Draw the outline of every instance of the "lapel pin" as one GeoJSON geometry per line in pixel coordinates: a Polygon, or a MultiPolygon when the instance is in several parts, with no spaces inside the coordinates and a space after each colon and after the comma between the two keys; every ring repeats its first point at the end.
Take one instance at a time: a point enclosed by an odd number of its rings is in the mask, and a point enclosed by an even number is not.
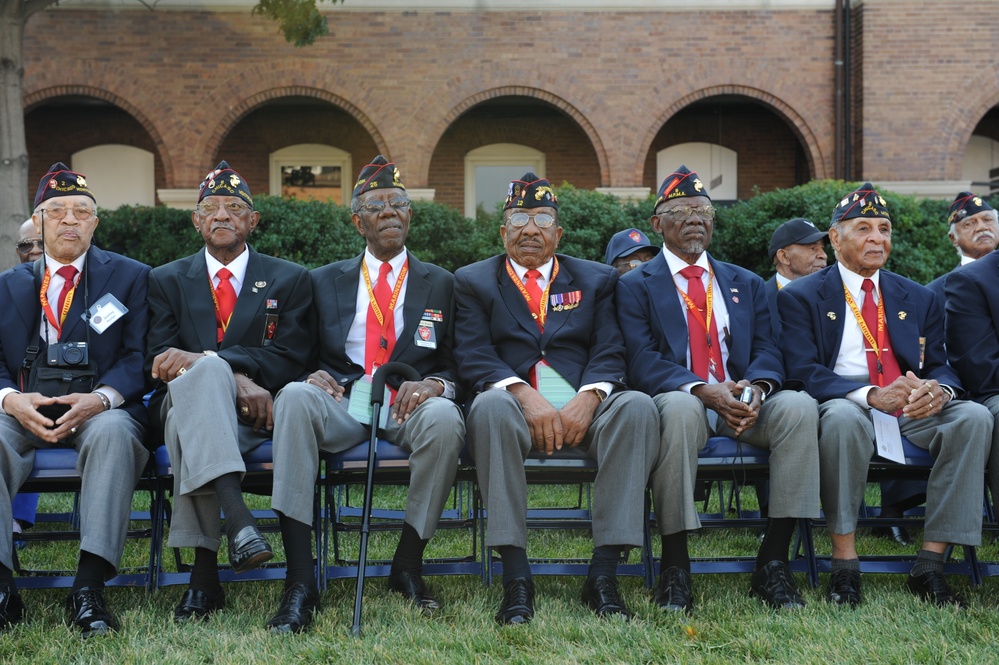
{"type": "Polygon", "coordinates": [[[831,311],[827,313],[827,317],[831,320],[835,321],[837,317],[835,313],[831,311]]]}
{"type": "Polygon", "coordinates": [[[733,296],[732,299],[733,303],[739,304],[739,299],[737,296],[733,296]]]}
{"type": "Polygon", "coordinates": [[[908,314],[904,311],[899,311],[898,316],[899,319],[904,321],[906,319],[907,315],[908,314]]]}
{"type": "Polygon", "coordinates": [[[258,292],[258,288],[255,286],[251,289],[253,293],[257,293],[258,292]]]}
{"type": "Polygon", "coordinates": [[[267,285],[266,281],[258,281],[256,282],[255,282],[254,286],[258,288],[263,288],[267,285]]]}

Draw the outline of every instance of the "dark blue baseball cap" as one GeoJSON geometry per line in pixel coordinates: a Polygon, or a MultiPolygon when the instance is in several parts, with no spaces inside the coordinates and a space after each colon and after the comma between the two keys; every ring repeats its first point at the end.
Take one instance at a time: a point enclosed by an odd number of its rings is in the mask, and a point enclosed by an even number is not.
{"type": "Polygon", "coordinates": [[[614,234],[608,243],[605,255],[605,261],[609,266],[618,258],[629,255],[638,250],[643,249],[649,249],[654,250],[657,254],[661,249],[661,245],[652,244],[647,236],[636,228],[629,228],[614,234]]]}

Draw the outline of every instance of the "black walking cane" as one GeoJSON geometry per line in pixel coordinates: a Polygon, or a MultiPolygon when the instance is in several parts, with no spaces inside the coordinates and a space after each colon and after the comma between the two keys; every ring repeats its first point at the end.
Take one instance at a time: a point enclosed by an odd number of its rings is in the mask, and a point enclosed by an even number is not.
{"type": "Polygon", "coordinates": [[[389,362],[377,368],[372,379],[371,401],[372,407],[372,423],[367,464],[367,473],[362,515],[361,536],[353,620],[352,636],[361,637],[361,617],[367,558],[367,548],[370,531],[370,519],[378,434],[378,428],[384,396],[384,389],[389,376],[400,377],[404,380],[418,381],[422,378],[410,365],[398,362],[389,362]]]}

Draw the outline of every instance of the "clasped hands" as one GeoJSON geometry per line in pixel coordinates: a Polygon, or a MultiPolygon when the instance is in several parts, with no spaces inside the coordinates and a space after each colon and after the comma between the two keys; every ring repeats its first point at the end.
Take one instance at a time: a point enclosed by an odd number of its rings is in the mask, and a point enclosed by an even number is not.
{"type": "Polygon", "coordinates": [[[941,388],[939,382],[933,379],[927,380],[920,379],[911,370],[883,388],[875,387],[868,392],[867,401],[871,407],[887,413],[893,413],[900,410],[904,416],[914,419],[925,418],[939,413],[951,398],[950,394],[941,388]]]}
{"type": "Polygon", "coordinates": [[[75,393],[59,397],[49,397],[36,393],[10,393],[4,399],[2,405],[4,412],[13,417],[27,430],[43,441],[54,444],[72,436],[82,424],[92,417],[105,410],[104,403],[95,393],[75,393]],[[71,409],[54,421],[39,413],[38,407],[56,404],[70,405],[71,409]]]}
{"type": "Polygon", "coordinates": [[[700,384],[691,388],[691,394],[701,400],[705,407],[716,411],[737,437],[754,426],[757,420],[762,402],[762,387],[751,384],[748,380],[743,379],[737,382],[729,380],[721,383],[713,384],[700,384]],[[753,391],[752,401],[748,404],[741,402],[740,397],[745,387],[751,387],[753,391]]]}
{"type": "Polygon", "coordinates": [[[577,394],[560,410],[555,409],[548,400],[528,384],[517,383],[507,386],[507,390],[519,401],[530,431],[533,448],[550,455],[564,447],[573,448],[579,445],[587,433],[595,412],[600,403],[600,398],[595,391],[590,390],[577,394]]]}

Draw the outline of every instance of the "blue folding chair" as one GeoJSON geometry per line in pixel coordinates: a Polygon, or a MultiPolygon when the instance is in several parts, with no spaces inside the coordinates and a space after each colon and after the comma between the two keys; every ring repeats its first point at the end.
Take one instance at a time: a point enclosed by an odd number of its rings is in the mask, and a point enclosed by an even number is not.
{"type": "MultiPolygon", "coordinates": [[[[926,479],[935,461],[929,452],[918,447],[902,437],[905,464],[901,465],[875,458],[871,462],[868,473],[868,482],[875,482],[891,479],[926,479]]],[[[860,555],[861,572],[868,573],[909,574],[916,557],[915,553],[902,555],[860,555]]],[[[857,528],[869,528],[881,526],[923,526],[923,516],[919,510],[910,511],[900,518],[878,518],[876,510],[862,506],[857,528]]],[[[964,560],[948,560],[944,567],[944,573],[967,575],[972,586],[980,586],[982,582],[982,570],[977,558],[976,547],[963,545],[964,560]]],[[[819,572],[829,572],[831,568],[831,555],[815,556],[819,572]]],[[[815,522],[814,526],[826,526],[822,519],[815,522]]]]}
{"type": "MultiPolygon", "coordinates": [[[[343,534],[360,532],[363,507],[352,505],[350,486],[365,484],[370,442],[366,440],[340,453],[319,452],[324,469],[325,509],[327,516],[322,543],[323,575],[320,579],[323,587],[331,580],[358,577],[358,560],[347,557],[343,534]],[[332,553],[332,563],[328,558],[332,553]]],[[[439,528],[469,529],[471,534],[470,554],[440,559],[429,559],[424,562],[423,575],[482,575],[482,564],[478,555],[475,521],[476,516],[472,504],[473,493],[469,479],[469,461],[463,452],[459,465],[451,507],[444,510],[439,528]]],[[[381,486],[392,485],[409,486],[409,452],[379,437],[377,444],[374,483],[381,486]]],[[[405,515],[405,510],[373,507],[371,511],[371,531],[401,530],[405,515]]],[[[365,577],[387,577],[390,572],[390,560],[369,560],[365,568],[365,577]]]]}
{"type": "MultiPolygon", "coordinates": [[[[247,469],[242,484],[244,492],[271,495],[273,482],[273,443],[269,439],[243,457],[247,469]]],[[[154,587],[188,584],[192,565],[183,561],[180,549],[174,548],[175,571],[168,571],[164,569],[162,552],[163,540],[161,532],[154,561],[154,587]]],[[[164,523],[168,525],[171,511],[168,496],[173,490],[172,468],[166,446],[162,445],[154,451],[153,460],[155,472],[161,481],[158,508],[164,516],[164,523]]],[[[220,564],[219,570],[221,582],[269,580],[284,580],[286,571],[286,563],[271,561],[256,569],[237,575],[228,564],[220,564]]],[[[313,523],[317,553],[316,562],[317,580],[322,573],[322,533],[324,529],[324,521],[320,503],[321,483],[318,478],[314,484],[314,518],[313,523]]],[[[276,521],[276,514],[270,510],[253,510],[253,516],[259,520],[270,520],[271,524],[259,524],[260,531],[269,532],[279,531],[276,521]]]]}
{"type": "MultiPolygon", "coordinates": [[[[731,482],[733,487],[727,499],[724,490],[720,491],[720,509],[718,513],[700,513],[702,529],[723,528],[727,529],[738,528],[763,529],[767,520],[756,511],[743,510],[737,487],[750,485],[753,481],[766,478],[769,474],[769,450],[743,443],[731,437],[716,436],[710,438],[698,455],[697,479],[721,486],[726,482],[731,482]],[[730,501],[735,503],[734,516],[729,516],[730,501]]],[[[810,519],[799,519],[797,537],[792,545],[791,570],[805,574],[810,586],[816,586],[818,582],[810,519]]],[[[716,574],[725,573],[753,573],[757,552],[745,556],[691,557],[691,572],[716,574]]],[[[653,566],[655,576],[660,573],[660,565],[657,560],[653,566]]],[[[654,513],[651,517],[654,523],[654,513]]]]}
{"type": "MultiPolygon", "coordinates": [[[[592,484],[597,472],[597,463],[581,448],[559,450],[551,456],[532,450],[524,464],[528,485],[578,485],[578,500],[575,506],[529,507],[527,513],[527,529],[592,530],[592,484]]],[[[532,575],[569,575],[586,576],[589,568],[589,558],[543,558],[531,557],[530,562],[532,575]]],[[[637,562],[630,562],[631,551],[617,568],[617,575],[641,577],[650,589],[654,581],[650,551],[650,534],[646,518],[643,536],[643,546],[637,562]]],[[[485,577],[484,582],[489,585],[494,575],[502,575],[502,564],[499,558],[492,555],[490,548],[485,547],[487,514],[476,491],[476,497],[485,577]]],[[[646,496],[644,510],[648,516],[651,504],[646,496]]]]}
{"type": "MultiPolygon", "coordinates": [[[[76,469],[79,452],[70,448],[46,448],[36,450],[33,470],[19,491],[40,493],[76,493],[72,512],[49,515],[40,513],[34,528],[21,535],[20,539],[33,543],[60,542],[79,539],[79,494],[81,478],[76,469]],[[41,524],[59,522],[70,525],[68,530],[43,530],[41,524]]],[[[107,586],[124,586],[143,587],[150,592],[153,587],[155,555],[158,549],[158,535],[162,530],[161,514],[156,509],[161,480],[148,470],[139,481],[136,490],[150,492],[150,512],[133,511],[130,519],[134,522],[149,522],[147,527],[129,529],[127,537],[149,539],[149,557],[146,566],[121,569],[118,575],[107,582],[107,586]]],[[[21,565],[16,548],[14,554],[14,567],[19,588],[71,588],[76,570],[43,570],[27,568],[21,565]]]]}

